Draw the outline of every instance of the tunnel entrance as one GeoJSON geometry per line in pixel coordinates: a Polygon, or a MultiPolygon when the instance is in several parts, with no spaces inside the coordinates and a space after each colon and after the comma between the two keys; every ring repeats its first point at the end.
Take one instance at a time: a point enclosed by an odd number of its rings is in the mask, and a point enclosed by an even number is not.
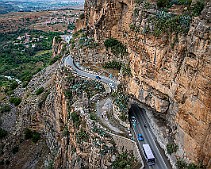
{"type": "MultiPolygon", "coordinates": [[[[128,118],[129,118],[131,133],[132,131],[134,141],[136,141],[139,148],[140,152],[145,160],[144,159],[145,167],[146,169],[150,168],[150,166],[149,162],[151,161],[150,158],[153,157],[153,168],[158,169],[170,169],[172,168],[168,159],[165,155],[164,151],[159,145],[157,141],[157,136],[155,136],[153,131],[156,130],[151,126],[150,122],[151,118],[150,120],[147,115],[147,110],[144,109],[146,108],[141,108],[138,104],[134,103],[132,103],[128,113],[128,118]],[[152,153],[152,157],[148,156],[151,153],[148,152],[148,155],[147,154],[146,150],[143,148],[147,146],[148,148],[149,146],[152,153]]],[[[155,129],[158,130],[160,129],[155,129]]]]}

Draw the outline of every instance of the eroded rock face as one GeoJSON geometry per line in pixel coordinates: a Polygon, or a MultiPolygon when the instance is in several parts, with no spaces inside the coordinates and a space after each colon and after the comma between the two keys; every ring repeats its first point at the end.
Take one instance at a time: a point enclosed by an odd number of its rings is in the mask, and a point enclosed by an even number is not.
{"type": "Polygon", "coordinates": [[[146,15],[150,15],[154,16],[156,11],[145,9],[140,5],[137,19],[133,17],[135,6],[132,1],[126,1],[117,0],[113,1],[105,0],[97,1],[91,0],[87,0],[85,5],[86,27],[95,33],[94,38],[99,41],[111,37],[117,38],[118,40],[127,45],[129,54],[129,59],[133,77],[129,79],[127,91],[134,96],[141,102],[151,107],[158,113],[165,114],[166,119],[175,134],[175,142],[179,145],[179,149],[177,153],[178,157],[184,157],[189,160],[196,163],[201,161],[210,167],[211,163],[211,151],[207,151],[211,146],[209,141],[210,135],[210,130],[211,112],[210,105],[211,101],[210,97],[211,85],[211,71],[210,55],[211,51],[210,44],[210,24],[209,20],[210,10],[210,5],[208,2],[200,17],[193,17],[189,31],[187,35],[177,34],[172,34],[171,36],[163,35],[160,37],[155,37],[149,34],[143,34],[129,29],[132,22],[142,30],[145,26],[147,22],[146,15]]]}

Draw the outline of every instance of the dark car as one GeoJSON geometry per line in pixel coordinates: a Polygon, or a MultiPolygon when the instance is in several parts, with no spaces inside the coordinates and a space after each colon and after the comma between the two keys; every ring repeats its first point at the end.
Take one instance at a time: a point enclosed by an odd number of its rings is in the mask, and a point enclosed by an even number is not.
{"type": "Polygon", "coordinates": [[[138,136],[137,136],[139,141],[143,141],[144,139],[142,134],[138,134],[138,136]]]}
{"type": "Polygon", "coordinates": [[[96,76],[96,79],[101,79],[101,77],[100,76],[96,76]]]}

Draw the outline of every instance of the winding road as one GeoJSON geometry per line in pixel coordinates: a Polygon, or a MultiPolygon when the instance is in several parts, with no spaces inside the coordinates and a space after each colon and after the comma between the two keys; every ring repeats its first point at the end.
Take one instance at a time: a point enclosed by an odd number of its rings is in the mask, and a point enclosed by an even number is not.
{"type": "Polygon", "coordinates": [[[75,73],[76,73],[81,76],[90,78],[91,79],[100,81],[109,85],[112,90],[116,90],[119,83],[119,82],[104,76],[102,76],[95,74],[84,71],[79,69],[75,64],[73,59],[69,54],[68,56],[64,58],[64,66],[67,67],[71,67],[75,73]],[[100,78],[101,79],[97,79],[96,76],[99,76],[100,78]]]}
{"type": "MultiPolygon", "coordinates": [[[[131,125],[131,128],[135,136],[134,137],[136,140],[138,144],[140,152],[143,154],[142,145],[145,144],[149,144],[152,150],[156,160],[155,165],[149,166],[144,159],[145,165],[144,169],[172,169],[172,168],[163,151],[155,141],[156,140],[151,129],[150,129],[147,118],[144,111],[140,110],[140,109],[137,105],[133,104],[131,107],[130,112],[129,110],[130,117],[133,116],[136,118],[137,122],[136,126],[131,125]],[[144,138],[144,141],[138,141],[137,136],[138,132],[142,134],[144,138]],[[144,127],[144,122],[147,126],[148,127],[144,127]]],[[[62,61],[65,67],[71,68],[74,72],[81,76],[100,81],[109,85],[112,90],[116,90],[119,83],[119,82],[104,76],[100,76],[80,69],[75,65],[73,58],[69,55],[68,56],[62,59],[62,61]],[[98,76],[100,77],[100,79],[95,77],[98,76]]]]}

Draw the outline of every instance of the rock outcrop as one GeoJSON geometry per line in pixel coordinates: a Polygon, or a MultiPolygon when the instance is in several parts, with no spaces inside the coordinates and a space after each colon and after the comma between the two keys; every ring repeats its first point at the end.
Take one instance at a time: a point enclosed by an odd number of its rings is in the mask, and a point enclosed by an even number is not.
{"type": "MultiPolygon", "coordinates": [[[[144,32],[154,28],[149,21],[149,16],[153,17],[157,14],[156,1],[151,1],[151,4],[140,3],[140,5],[135,4],[133,0],[102,0],[98,1],[92,0],[85,1],[85,23],[84,27],[93,35],[96,41],[103,42],[106,38],[113,37],[127,45],[129,55],[126,59],[130,65],[132,72],[132,76],[128,82],[127,91],[142,103],[152,108],[155,114],[158,114],[167,121],[168,126],[171,128],[170,135],[174,134],[174,141],[179,147],[176,156],[183,158],[190,162],[201,163],[211,168],[211,153],[210,149],[211,145],[209,140],[210,136],[211,107],[210,106],[211,101],[210,96],[211,69],[210,56],[211,51],[210,46],[210,3],[206,1],[204,9],[199,17],[193,17],[188,32],[185,34],[180,33],[162,34],[162,36],[157,36],[144,32]]],[[[182,12],[178,10],[175,14],[182,12]]]]}

